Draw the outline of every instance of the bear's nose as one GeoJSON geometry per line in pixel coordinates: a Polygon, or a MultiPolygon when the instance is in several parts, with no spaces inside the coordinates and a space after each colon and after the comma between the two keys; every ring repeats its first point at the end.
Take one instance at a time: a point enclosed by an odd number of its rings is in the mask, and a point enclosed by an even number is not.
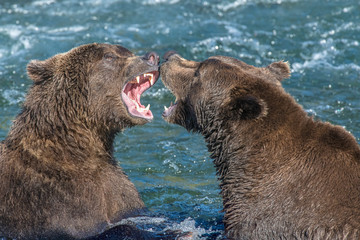
{"type": "Polygon", "coordinates": [[[149,64],[154,65],[158,65],[160,60],[158,54],[155,52],[150,52],[146,53],[143,57],[143,59],[148,61],[149,64]]]}
{"type": "Polygon", "coordinates": [[[164,61],[168,61],[170,57],[171,56],[175,54],[177,54],[177,52],[172,50],[168,51],[163,55],[163,57],[164,61]]]}

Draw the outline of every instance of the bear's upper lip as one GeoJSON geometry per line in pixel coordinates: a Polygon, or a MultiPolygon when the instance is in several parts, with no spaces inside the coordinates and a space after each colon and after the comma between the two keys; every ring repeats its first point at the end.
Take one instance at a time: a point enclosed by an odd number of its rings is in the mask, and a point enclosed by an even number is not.
{"type": "Polygon", "coordinates": [[[153,120],[153,115],[150,109],[150,104],[146,107],[141,104],[140,100],[141,94],[154,85],[158,79],[159,75],[159,71],[153,71],[144,73],[137,76],[125,84],[122,91],[121,95],[124,102],[127,107],[129,113],[133,116],[143,118],[149,120],[153,120]]]}

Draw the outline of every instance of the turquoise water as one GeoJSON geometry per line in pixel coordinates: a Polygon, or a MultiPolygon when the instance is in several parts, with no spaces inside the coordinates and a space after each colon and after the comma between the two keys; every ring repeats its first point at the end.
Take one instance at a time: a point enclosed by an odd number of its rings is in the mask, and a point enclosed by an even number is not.
{"type": "MultiPolygon", "coordinates": [[[[212,55],[225,55],[235,57],[253,65],[265,66],[274,61],[283,60],[291,62],[292,78],[283,82],[284,86],[311,116],[345,127],[360,143],[360,4],[358,0],[318,0],[216,0],[203,1],[197,0],[125,0],[60,1],[54,0],[7,0],[1,0],[0,8],[0,140],[5,137],[31,83],[26,76],[26,64],[32,59],[44,59],[82,44],[93,42],[105,42],[122,45],[139,55],[149,51],[156,51],[161,55],[170,50],[176,50],[186,58],[202,60],[212,55]]],[[[194,232],[194,239],[222,239],[222,226],[221,199],[213,165],[201,136],[189,133],[183,128],[165,123],[161,116],[164,106],[174,99],[160,81],[141,98],[144,105],[150,104],[155,117],[153,122],[144,126],[129,129],[118,135],[115,147],[117,159],[121,159],[121,165],[138,188],[146,204],[156,217],[133,220],[147,229],[153,229],[159,226],[171,229],[181,229],[194,232]]]]}

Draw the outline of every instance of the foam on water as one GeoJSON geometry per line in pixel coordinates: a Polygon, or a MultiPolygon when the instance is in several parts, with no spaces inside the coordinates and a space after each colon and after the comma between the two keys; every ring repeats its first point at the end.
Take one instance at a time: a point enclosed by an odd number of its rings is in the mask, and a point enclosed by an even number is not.
{"type": "Polygon", "coordinates": [[[142,96],[142,97],[149,96],[153,98],[162,99],[167,95],[170,95],[170,91],[166,88],[163,87],[163,88],[158,89],[152,88],[144,93],[142,96]]]}
{"type": "Polygon", "coordinates": [[[217,5],[217,8],[221,10],[226,12],[227,11],[231,9],[236,8],[240,6],[244,5],[250,1],[246,0],[237,0],[232,3],[226,3],[217,5]]]}
{"type": "Polygon", "coordinates": [[[33,4],[31,5],[36,6],[41,6],[48,5],[52,4],[56,2],[56,0],[38,0],[31,3],[33,4]]]}
{"type": "Polygon", "coordinates": [[[13,40],[18,38],[22,32],[22,28],[21,26],[13,25],[7,25],[5,26],[1,26],[0,29],[0,33],[3,33],[9,36],[13,40]]]}
{"type": "Polygon", "coordinates": [[[299,0],[236,0],[236,1],[228,3],[227,1],[222,1],[225,3],[221,3],[217,5],[217,8],[225,12],[227,11],[236,9],[242,6],[252,4],[250,5],[261,4],[277,4],[279,5],[285,3],[295,3],[299,0]]]}
{"type": "Polygon", "coordinates": [[[205,229],[201,227],[197,226],[196,221],[189,217],[178,223],[175,222],[167,218],[162,217],[141,216],[137,217],[132,217],[124,219],[113,226],[122,225],[130,225],[135,226],[139,229],[145,230],[146,231],[155,233],[160,235],[161,234],[170,231],[174,231],[184,233],[188,233],[187,236],[178,238],[177,239],[197,240],[214,239],[223,239],[222,235],[223,231],[219,230],[205,229]],[[209,236],[213,236],[210,239],[209,236]]]}
{"type": "Polygon", "coordinates": [[[142,4],[146,5],[150,5],[165,4],[175,4],[180,2],[180,0],[144,0],[146,1],[142,1],[142,4]]]}
{"type": "Polygon", "coordinates": [[[79,26],[72,26],[60,28],[50,29],[46,32],[51,33],[68,33],[66,34],[72,33],[76,33],[88,30],[88,28],[83,26],[77,25],[79,26]]]}
{"type": "Polygon", "coordinates": [[[16,105],[24,101],[25,93],[14,89],[7,89],[3,91],[1,91],[1,93],[2,97],[7,101],[9,105],[16,105]]]}
{"type": "Polygon", "coordinates": [[[166,229],[173,230],[178,229],[184,232],[191,232],[192,234],[192,238],[190,239],[207,239],[204,237],[205,238],[201,237],[206,234],[218,233],[216,232],[218,231],[207,230],[203,228],[199,227],[196,226],[196,224],[195,220],[191,218],[188,218],[183,221],[179,223],[175,223],[170,227],[169,227],[166,229]]]}

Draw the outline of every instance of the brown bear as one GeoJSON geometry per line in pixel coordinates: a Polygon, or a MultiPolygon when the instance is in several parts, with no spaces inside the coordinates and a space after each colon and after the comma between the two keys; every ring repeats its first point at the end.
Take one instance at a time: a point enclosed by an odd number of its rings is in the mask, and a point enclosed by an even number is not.
{"type": "Polygon", "coordinates": [[[174,52],[169,52],[164,55],[165,62],[161,66],[160,74],[165,85],[176,96],[176,102],[164,111],[163,118],[168,122],[180,125],[191,131],[201,133],[204,137],[214,162],[219,177],[223,204],[225,232],[230,239],[360,239],[360,148],[354,137],[341,127],[317,121],[307,115],[303,108],[282,88],[281,81],[291,75],[288,64],[280,61],[261,68],[252,66],[233,58],[221,56],[215,56],[201,62],[187,60],[174,52]]]}
{"type": "Polygon", "coordinates": [[[68,52],[56,55],[44,61],[31,61],[27,67],[28,76],[33,80],[33,84],[29,90],[21,111],[16,118],[8,135],[1,145],[0,168],[0,236],[19,239],[70,239],[87,238],[98,234],[111,227],[123,218],[141,212],[145,207],[134,185],[118,165],[113,156],[113,144],[115,135],[124,128],[147,123],[153,119],[151,111],[140,103],[141,94],[155,83],[159,75],[158,69],[159,57],[154,51],[138,57],[122,46],[95,43],[76,47],[68,52]]]}

